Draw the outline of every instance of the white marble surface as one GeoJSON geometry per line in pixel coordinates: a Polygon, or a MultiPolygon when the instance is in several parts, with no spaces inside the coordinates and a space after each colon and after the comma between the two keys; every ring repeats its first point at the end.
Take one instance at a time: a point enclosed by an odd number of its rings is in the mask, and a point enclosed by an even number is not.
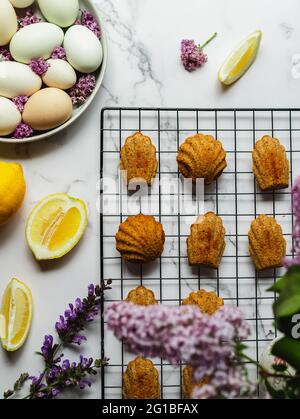
{"type": "MultiPolygon", "coordinates": [[[[300,80],[300,66],[299,21],[300,5],[298,0],[275,1],[271,0],[254,0],[247,2],[234,0],[94,0],[105,18],[109,44],[109,60],[106,77],[100,93],[90,109],[75,125],[62,134],[43,143],[27,145],[0,145],[0,158],[11,161],[16,160],[23,164],[28,187],[25,205],[15,221],[0,229],[1,274],[0,293],[10,278],[15,276],[27,282],[31,288],[35,299],[35,314],[31,334],[24,348],[11,356],[0,350],[0,393],[7,388],[22,371],[37,373],[42,364],[33,352],[40,348],[44,334],[52,332],[57,317],[64,309],[67,303],[84,294],[89,282],[97,282],[99,277],[99,218],[96,210],[97,190],[96,186],[99,172],[99,131],[100,109],[104,106],[120,106],[237,107],[295,107],[299,106],[300,80]],[[68,256],[60,261],[44,265],[36,264],[27,247],[24,236],[25,221],[33,205],[47,193],[66,192],[84,199],[89,203],[90,221],[86,235],[78,247],[68,256]],[[222,89],[216,78],[218,68],[231,48],[243,37],[257,28],[262,29],[264,36],[261,50],[255,65],[247,75],[230,89],[222,89]],[[206,49],[210,59],[205,67],[193,74],[186,73],[179,63],[179,43],[182,38],[193,38],[202,41],[216,30],[220,36],[206,49]]],[[[99,323],[95,323],[90,330],[88,344],[83,347],[83,353],[94,356],[99,356],[99,323]]],[[[101,383],[97,381],[91,390],[80,394],[79,397],[99,397],[101,383]]],[[[77,357],[77,350],[72,355],[77,357]]]]}

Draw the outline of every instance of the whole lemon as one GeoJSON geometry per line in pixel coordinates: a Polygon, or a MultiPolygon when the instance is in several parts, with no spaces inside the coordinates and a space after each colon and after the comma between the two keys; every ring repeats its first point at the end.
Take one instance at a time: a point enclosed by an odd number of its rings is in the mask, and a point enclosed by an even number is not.
{"type": "Polygon", "coordinates": [[[26,190],[26,185],[23,173],[22,165],[15,163],[0,162],[0,225],[2,225],[8,221],[19,209],[23,202],[26,190]]]}

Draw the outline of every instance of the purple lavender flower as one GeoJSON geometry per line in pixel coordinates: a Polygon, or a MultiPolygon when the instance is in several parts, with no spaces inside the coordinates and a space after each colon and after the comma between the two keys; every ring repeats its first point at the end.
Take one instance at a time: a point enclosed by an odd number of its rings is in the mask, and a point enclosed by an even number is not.
{"type": "Polygon", "coordinates": [[[27,11],[24,17],[18,19],[19,27],[22,28],[32,24],[38,23],[42,21],[42,19],[41,19],[35,15],[34,14],[32,10],[31,9],[27,11]]]}
{"type": "Polygon", "coordinates": [[[77,19],[75,23],[75,25],[82,25],[86,27],[92,31],[100,40],[101,36],[101,31],[100,27],[98,23],[91,12],[84,10],[86,11],[82,11],[81,18],[77,19]]]}
{"type": "MultiPolygon", "coordinates": [[[[137,306],[127,302],[123,302],[112,305],[107,311],[106,317],[109,329],[113,331],[118,339],[123,341],[131,352],[148,357],[160,357],[174,365],[177,365],[182,362],[192,366],[195,381],[201,380],[205,378],[209,378],[209,387],[204,386],[202,392],[210,398],[238,398],[242,396],[253,396],[255,387],[248,379],[243,366],[237,360],[235,355],[236,345],[238,341],[247,339],[250,334],[250,329],[241,312],[236,308],[227,306],[222,308],[212,316],[204,315],[197,307],[185,306],[178,307],[152,306],[147,307],[137,306]]],[[[202,393],[198,393],[198,397],[202,397],[202,393]]]]}
{"type": "Polygon", "coordinates": [[[17,139],[21,139],[28,138],[32,136],[34,132],[32,128],[28,124],[24,123],[20,123],[17,127],[13,134],[12,133],[12,138],[17,139]]]}
{"type": "Polygon", "coordinates": [[[50,67],[50,65],[47,61],[42,58],[37,58],[39,59],[32,59],[29,64],[29,66],[33,72],[39,76],[41,76],[45,75],[45,74],[50,67]]]}
{"type": "Polygon", "coordinates": [[[59,59],[66,60],[66,52],[64,48],[62,47],[56,47],[53,51],[51,57],[53,59],[59,59]]]}
{"type": "Polygon", "coordinates": [[[26,104],[29,99],[29,97],[24,95],[20,95],[22,96],[18,96],[12,99],[13,103],[15,104],[21,114],[22,112],[23,114],[24,108],[26,104]]]}
{"type": "Polygon", "coordinates": [[[84,75],[80,77],[76,84],[70,89],[69,89],[68,93],[71,98],[73,105],[77,105],[79,106],[83,104],[90,95],[91,95],[95,88],[96,84],[96,79],[95,75],[91,74],[87,74],[89,75],[84,75]]]}
{"type": "Polygon", "coordinates": [[[0,49],[0,62],[5,61],[10,61],[12,60],[12,56],[9,51],[9,50],[3,47],[1,48],[0,49]]]}
{"type": "Polygon", "coordinates": [[[187,71],[192,72],[201,67],[207,62],[208,58],[206,54],[203,51],[206,45],[212,41],[217,35],[216,32],[206,43],[201,46],[196,44],[194,40],[182,40],[181,45],[181,60],[184,67],[187,71]]]}
{"type": "Polygon", "coordinates": [[[291,259],[286,258],[284,261],[285,266],[288,268],[295,265],[298,266],[300,265],[300,177],[298,177],[295,182],[292,188],[293,206],[294,217],[293,238],[293,249],[295,253],[295,258],[291,259]]]}

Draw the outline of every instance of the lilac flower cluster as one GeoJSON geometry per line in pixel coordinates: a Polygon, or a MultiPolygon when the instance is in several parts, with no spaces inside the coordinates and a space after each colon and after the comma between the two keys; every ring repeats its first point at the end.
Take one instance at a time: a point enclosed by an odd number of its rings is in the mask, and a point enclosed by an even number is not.
{"type": "Polygon", "coordinates": [[[70,89],[69,88],[68,93],[71,98],[73,105],[78,106],[82,105],[90,95],[91,95],[95,88],[96,84],[96,78],[94,74],[88,74],[80,77],[76,84],[70,89]]]}
{"type": "Polygon", "coordinates": [[[23,114],[24,108],[26,104],[29,99],[29,97],[24,95],[20,95],[22,96],[18,96],[12,99],[13,103],[15,104],[21,114],[22,112],[23,114]]]}
{"type": "Polygon", "coordinates": [[[19,27],[22,28],[28,26],[32,24],[38,23],[42,21],[42,19],[35,15],[34,14],[32,10],[31,9],[27,11],[24,17],[18,19],[19,27]]]}
{"type": "Polygon", "coordinates": [[[8,49],[4,48],[0,48],[0,62],[5,61],[11,61],[12,59],[12,55],[10,53],[8,49]]]}
{"type": "Polygon", "coordinates": [[[199,46],[192,40],[182,40],[181,45],[181,59],[184,67],[187,71],[192,72],[201,67],[207,62],[208,58],[207,56],[199,46]]]}
{"type": "Polygon", "coordinates": [[[62,47],[56,47],[53,51],[51,55],[51,58],[54,59],[59,59],[66,60],[66,52],[64,48],[62,47]]]}
{"type": "Polygon", "coordinates": [[[92,31],[97,37],[97,38],[101,38],[101,31],[100,27],[98,23],[91,12],[84,10],[86,11],[82,11],[81,18],[77,19],[75,23],[77,25],[82,25],[86,27],[92,31]]]}
{"type": "Polygon", "coordinates": [[[146,357],[160,357],[174,365],[177,365],[182,362],[192,366],[195,381],[208,378],[209,384],[201,389],[197,389],[194,396],[200,398],[230,398],[253,397],[256,387],[249,381],[244,367],[236,358],[236,343],[248,338],[250,334],[250,329],[242,314],[237,308],[225,306],[212,316],[201,313],[198,308],[189,306],[175,307],[167,307],[159,305],[146,307],[136,306],[127,302],[121,302],[110,307],[105,315],[109,329],[113,331],[118,339],[122,340],[134,354],[141,354],[146,357]]]}
{"type": "Polygon", "coordinates": [[[34,131],[28,124],[24,123],[20,123],[17,127],[13,134],[12,133],[12,138],[17,139],[22,139],[31,137],[33,135],[34,131]]]}
{"type": "Polygon", "coordinates": [[[46,60],[42,58],[37,58],[39,59],[32,59],[29,64],[29,66],[33,72],[39,76],[44,76],[47,71],[50,67],[50,65],[46,60]]]}
{"type": "Polygon", "coordinates": [[[293,249],[295,253],[295,257],[292,259],[285,258],[285,266],[288,268],[292,266],[296,265],[300,266],[300,177],[298,177],[295,182],[292,189],[293,203],[294,222],[293,235],[293,249]]]}

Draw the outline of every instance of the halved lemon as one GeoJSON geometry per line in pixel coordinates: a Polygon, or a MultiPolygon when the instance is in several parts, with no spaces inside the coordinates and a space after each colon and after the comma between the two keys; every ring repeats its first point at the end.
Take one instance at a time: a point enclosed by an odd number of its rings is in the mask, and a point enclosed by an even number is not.
{"type": "Polygon", "coordinates": [[[258,52],[262,37],[262,32],[259,30],[250,35],[237,46],[234,50],[228,57],[225,62],[220,69],[218,77],[220,82],[226,85],[230,85],[236,81],[245,74],[246,71],[248,70],[255,60],[258,52]]]}
{"type": "Polygon", "coordinates": [[[28,336],[32,322],[33,308],[33,301],[30,289],[22,282],[17,279],[12,279],[6,288],[3,295],[0,314],[1,322],[1,342],[4,349],[10,352],[16,351],[23,346],[28,336]]]}
{"type": "Polygon", "coordinates": [[[60,258],[70,252],[80,240],[83,235],[87,225],[88,218],[86,205],[82,200],[71,197],[66,194],[55,194],[48,196],[38,203],[32,211],[28,219],[26,229],[26,236],[28,244],[37,260],[47,260],[60,258]]]}

